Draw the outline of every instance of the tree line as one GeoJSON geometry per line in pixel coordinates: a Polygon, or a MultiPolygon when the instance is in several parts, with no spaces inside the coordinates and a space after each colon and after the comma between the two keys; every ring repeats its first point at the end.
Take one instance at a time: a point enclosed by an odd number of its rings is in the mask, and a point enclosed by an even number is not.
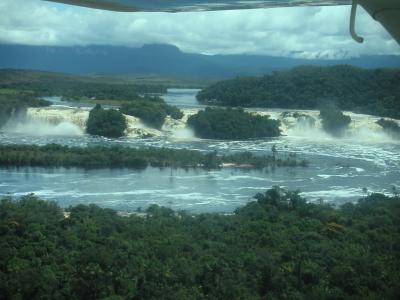
{"type": "Polygon", "coordinates": [[[101,100],[123,100],[128,101],[136,99],[141,95],[149,93],[166,93],[166,86],[153,84],[127,83],[122,80],[111,82],[107,82],[103,79],[92,77],[66,75],[57,73],[28,71],[12,70],[0,70],[0,88],[14,89],[21,91],[29,91],[39,97],[52,96],[60,96],[67,100],[84,100],[93,98],[101,100]]]}
{"type": "Polygon", "coordinates": [[[301,66],[285,71],[274,72],[270,75],[266,75],[262,77],[246,77],[218,82],[204,89],[198,93],[197,98],[200,102],[218,105],[245,107],[256,107],[302,109],[319,109],[327,103],[334,103],[338,109],[400,119],[400,69],[381,69],[369,70],[346,65],[338,65],[329,67],[311,66],[301,66]]]}
{"type": "Polygon", "coordinates": [[[269,155],[258,156],[248,152],[244,152],[222,155],[215,152],[204,153],[196,150],[161,148],[150,147],[134,148],[117,146],[109,147],[100,146],[80,147],[71,147],[54,144],[43,145],[45,146],[29,145],[0,145],[0,166],[11,167],[29,166],[40,167],[68,167],[91,168],[128,168],[143,169],[149,166],[155,167],[200,168],[212,169],[219,168],[224,164],[232,164],[239,167],[261,168],[272,167],[307,167],[309,163],[305,160],[298,159],[296,155],[276,155],[276,153],[269,155]]]}
{"type": "Polygon", "coordinates": [[[255,200],[238,209],[231,215],[208,214],[192,215],[152,204],[143,216],[120,217],[114,210],[100,208],[94,205],[69,207],[67,217],[56,203],[43,201],[30,194],[18,200],[6,198],[0,201],[0,294],[3,299],[232,299],[400,299],[400,197],[390,197],[379,194],[372,194],[359,200],[358,204],[346,204],[336,209],[329,205],[308,203],[298,192],[288,192],[277,187],[255,196],[255,200]]]}

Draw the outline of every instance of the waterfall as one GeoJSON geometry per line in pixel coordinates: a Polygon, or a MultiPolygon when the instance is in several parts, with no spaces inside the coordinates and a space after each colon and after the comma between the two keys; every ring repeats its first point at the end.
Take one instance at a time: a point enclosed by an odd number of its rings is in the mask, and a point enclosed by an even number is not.
{"type": "MultiPolygon", "coordinates": [[[[289,137],[298,138],[302,138],[308,140],[316,140],[320,141],[329,140],[334,140],[339,139],[330,135],[323,130],[321,121],[319,117],[319,111],[313,110],[292,110],[288,111],[284,110],[274,110],[270,111],[264,111],[259,114],[268,115],[273,119],[281,120],[281,129],[283,134],[289,137]]],[[[351,117],[351,122],[340,139],[346,140],[351,140],[359,142],[389,142],[393,141],[393,138],[385,132],[381,126],[376,123],[380,118],[380,117],[362,114],[358,114],[350,112],[344,112],[344,114],[351,117]]],[[[394,121],[400,124],[399,120],[392,120],[394,121]]]]}
{"type": "Polygon", "coordinates": [[[84,133],[84,125],[89,112],[80,110],[72,113],[68,110],[61,109],[39,108],[29,108],[26,112],[26,114],[21,114],[10,119],[3,128],[6,132],[25,134],[36,136],[78,136],[84,133]]]}
{"type": "MultiPolygon", "coordinates": [[[[85,126],[90,110],[89,108],[79,108],[59,106],[52,106],[44,108],[28,108],[25,118],[15,118],[5,126],[5,130],[13,132],[23,132],[36,135],[82,135],[85,131],[85,126]]],[[[288,137],[307,140],[330,141],[338,139],[337,137],[333,137],[324,131],[319,116],[319,111],[313,110],[255,109],[249,109],[250,112],[261,115],[267,115],[272,119],[280,120],[282,134],[288,137]]],[[[126,133],[128,137],[137,137],[166,136],[170,138],[189,140],[195,139],[193,131],[187,127],[187,119],[192,115],[198,112],[199,109],[182,109],[184,115],[181,120],[177,120],[167,117],[161,130],[156,130],[145,125],[136,117],[125,115],[127,122],[127,128],[126,133]]],[[[373,116],[348,112],[343,113],[349,115],[352,121],[348,128],[340,139],[351,140],[358,142],[392,142],[394,138],[390,136],[375,122],[381,118],[373,116]]]]}
{"type": "Polygon", "coordinates": [[[26,116],[28,120],[39,121],[53,125],[57,125],[63,122],[73,124],[79,128],[83,133],[85,130],[86,124],[89,114],[89,109],[83,108],[75,108],[59,106],[60,107],[49,106],[51,107],[39,108],[28,108],[26,116]]]}
{"type": "Polygon", "coordinates": [[[163,132],[165,132],[169,137],[180,140],[192,140],[196,139],[195,135],[193,130],[187,126],[187,121],[190,116],[198,112],[198,109],[183,109],[182,111],[184,115],[181,120],[176,120],[172,118],[169,116],[167,116],[164,123],[162,127],[163,132]]]}
{"type": "Polygon", "coordinates": [[[140,119],[132,116],[126,115],[125,116],[127,122],[127,126],[126,135],[129,137],[146,137],[161,136],[162,134],[159,130],[151,128],[150,128],[142,123],[140,119]]]}
{"type": "MultiPolygon", "coordinates": [[[[58,106],[49,106],[51,107],[31,108],[28,109],[24,118],[20,117],[12,120],[5,126],[5,130],[12,132],[17,132],[38,135],[81,135],[85,132],[86,126],[86,122],[89,116],[90,108],[78,108],[58,106]]],[[[126,135],[129,137],[139,137],[158,136],[162,134],[159,130],[153,129],[146,126],[137,118],[125,115],[127,126],[126,135]]]]}

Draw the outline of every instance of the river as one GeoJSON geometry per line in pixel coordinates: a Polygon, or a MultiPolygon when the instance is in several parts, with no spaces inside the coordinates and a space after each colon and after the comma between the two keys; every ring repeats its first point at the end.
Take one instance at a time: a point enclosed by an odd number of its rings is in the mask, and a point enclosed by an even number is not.
{"type": "MultiPolygon", "coordinates": [[[[223,153],[238,151],[248,151],[259,154],[270,154],[272,145],[276,145],[279,156],[295,155],[300,159],[307,159],[310,163],[309,167],[267,169],[262,171],[256,170],[225,168],[216,171],[148,168],[144,170],[113,169],[87,170],[72,168],[0,168],[0,196],[10,195],[19,196],[29,193],[34,193],[41,198],[57,201],[63,206],[94,203],[109,208],[132,211],[140,208],[145,208],[154,203],[180,210],[186,210],[193,213],[204,212],[232,212],[238,207],[252,200],[252,196],[275,185],[290,189],[298,189],[309,201],[318,201],[321,197],[326,203],[339,204],[356,200],[367,192],[379,192],[391,195],[393,188],[400,189],[400,143],[376,130],[375,118],[363,115],[352,115],[355,123],[353,130],[343,138],[339,139],[328,136],[321,129],[297,126],[287,130],[286,135],[278,138],[246,141],[222,141],[197,139],[187,130],[147,138],[129,137],[118,139],[110,139],[93,137],[71,130],[65,135],[65,128],[58,124],[48,124],[44,132],[30,126],[20,127],[13,125],[0,132],[0,142],[4,144],[39,144],[56,143],[75,146],[102,145],[148,146],[196,149],[202,151],[216,151],[223,153]]],[[[204,107],[196,102],[195,96],[196,90],[182,90],[170,89],[164,97],[166,102],[185,109],[200,109],[204,107]]],[[[283,110],[274,110],[265,113],[278,116],[283,110]]],[[[306,112],[315,116],[316,112],[306,112]]]]}

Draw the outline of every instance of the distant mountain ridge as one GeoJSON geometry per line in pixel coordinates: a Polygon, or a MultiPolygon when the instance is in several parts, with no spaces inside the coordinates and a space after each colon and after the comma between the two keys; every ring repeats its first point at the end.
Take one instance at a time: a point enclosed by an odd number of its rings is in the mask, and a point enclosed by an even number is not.
{"type": "Polygon", "coordinates": [[[366,68],[389,68],[400,67],[400,56],[390,55],[384,55],[362,56],[357,58],[330,60],[316,59],[312,60],[286,57],[278,57],[258,55],[208,55],[185,53],[173,45],[152,44],[137,48],[114,46],[78,46],[74,47],[44,46],[0,45],[0,68],[29,69],[76,74],[98,73],[103,74],[154,74],[158,75],[223,78],[231,77],[268,74],[275,70],[287,69],[301,65],[326,65],[346,64],[366,68]]]}

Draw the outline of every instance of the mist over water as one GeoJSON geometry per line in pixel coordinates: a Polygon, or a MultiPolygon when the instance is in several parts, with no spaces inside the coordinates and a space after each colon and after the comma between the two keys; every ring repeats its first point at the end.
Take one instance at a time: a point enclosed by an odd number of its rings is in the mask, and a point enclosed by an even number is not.
{"type": "Polygon", "coordinates": [[[171,134],[171,138],[177,140],[198,140],[195,136],[194,131],[190,128],[184,127],[186,128],[176,128],[172,129],[171,134]]]}
{"type": "Polygon", "coordinates": [[[320,125],[320,124],[313,125],[301,122],[301,121],[292,127],[287,129],[286,133],[289,137],[305,141],[332,142],[338,142],[342,143],[351,142],[366,144],[381,143],[399,143],[393,137],[384,132],[382,128],[374,122],[378,121],[378,117],[376,121],[365,123],[365,127],[359,126],[347,129],[341,137],[335,137],[324,131],[320,125]]]}
{"type": "MultiPolygon", "coordinates": [[[[252,196],[273,186],[277,185],[290,189],[298,189],[309,201],[317,201],[321,198],[330,203],[339,204],[350,201],[355,201],[365,194],[363,187],[369,192],[380,192],[391,195],[393,187],[400,188],[400,143],[384,133],[375,122],[380,118],[370,116],[348,113],[353,120],[348,131],[340,138],[333,137],[323,131],[318,117],[319,111],[295,111],[313,118],[315,122],[310,122],[310,118],[295,118],[289,114],[283,117],[285,110],[273,110],[257,109],[259,113],[269,115],[273,118],[281,120],[284,137],[243,141],[202,140],[194,137],[193,132],[185,126],[185,122],[167,119],[162,131],[154,131],[154,136],[150,138],[138,138],[133,135],[118,139],[110,139],[85,135],[80,125],[87,110],[66,109],[60,113],[52,108],[35,114],[38,125],[29,123],[21,130],[7,128],[0,132],[0,142],[8,144],[39,144],[55,143],[73,146],[108,145],[119,145],[131,147],[146,146],[193,149],[203,151],[217,151],[224,154],[235,152],[246,151],[262,155],[269,155],[274,144],[277,149],[279,158],[294,154],[300,159],[307,159],[310,163],[309,168],[269,168],[261,171],[253,170],[225,168],[220,170],[182,170],[149,168],[141,171],[121,169],[114,170],[48,169],[38,168],[0,169],[0,195],[12,194],[17,196],[32,192],[43,198],[55,200],[66,206],[81,203],[95,203],[102,206],[125,210],[133,210],[139,207],[144,208],[153,203],[194,212],[231,212],[237,207],[250,201],[252,196]]],[[[195,91],[187,90],[174,90],[164,97],[168,103],[178,105],[190,114],[203,107],[195,102],[195,91]]],[[[151,130],[134,119],[130,119],[131,126],[144,130],[151,130]]]]}
{"type": "Polygon", "coordinates": [[[66,121],[62,121],[58,123],[54,124],[39,119],[35,119],[28,116],[24,117],[17,117],[10,120],[7,123],[2,129],[4,132],[9,133],[19,134],[31,136],[80,136],[84,133],[82,129],[76,125],[70,122],[66,121]]]}

